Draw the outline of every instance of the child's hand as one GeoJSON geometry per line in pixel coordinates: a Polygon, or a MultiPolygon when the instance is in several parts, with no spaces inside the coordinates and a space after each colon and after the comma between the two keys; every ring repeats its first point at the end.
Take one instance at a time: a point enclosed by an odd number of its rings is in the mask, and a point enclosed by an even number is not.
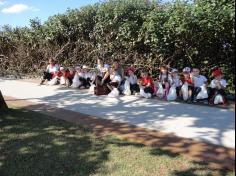
{"type": "Polygon", "coordinates": [[[222,86],[219,80],[218,82],[217,80],[216,85],[220,90],[222,86]]]}
{"type": "Polygon", "coordinates": [[[194,76],[193,73],[190,73],[190,77],[192,80],[194,76]]]}

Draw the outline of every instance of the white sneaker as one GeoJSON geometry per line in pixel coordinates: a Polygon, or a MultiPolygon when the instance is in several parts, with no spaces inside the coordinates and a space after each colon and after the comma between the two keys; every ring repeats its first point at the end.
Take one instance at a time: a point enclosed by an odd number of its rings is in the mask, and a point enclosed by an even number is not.
{"type": "Polygon", "coordinates": [[[152,94],[148,93],[147,95],[148,99],[152,97],[152,94]]]}

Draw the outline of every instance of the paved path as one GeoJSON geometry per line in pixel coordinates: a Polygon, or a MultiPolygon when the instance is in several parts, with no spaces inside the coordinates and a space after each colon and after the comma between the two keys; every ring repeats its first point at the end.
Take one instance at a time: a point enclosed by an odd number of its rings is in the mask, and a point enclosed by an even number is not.
{"type": "Polygon", "coordinates": [[[146,128],[174,134],[180,137],[189,138],[199,141],[203,141],[235,149],[235,114],[233,111],[201,106],[182,104],[174,102],[161,102],[157,100],[147,100],[135,96],[115,98],[109,98],[105,96],[99,97],[93,95],[85,91],[61,88],[57,86],[49,87],[51,86],[37,86],[37,84],[27,82],[11,80],[6,80],[0,79],[0,89],[4,95],[14,97],[18,99],[22,99],[36,103],[40,103],[49,104],[53,106],[70,110],[106,119],[111,119],[118,122],[122,122],[146,128]]]}

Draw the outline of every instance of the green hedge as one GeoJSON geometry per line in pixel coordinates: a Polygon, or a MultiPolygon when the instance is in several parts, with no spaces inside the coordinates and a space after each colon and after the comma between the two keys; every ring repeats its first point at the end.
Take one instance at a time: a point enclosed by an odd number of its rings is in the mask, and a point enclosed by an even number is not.
{"type": "Polygon", "coordinates": [[[235,4],[233,0],[210,0],[178,1],[170,3],[163,3],[155,1],[139,0],[113,0],[77,9],[68,9],[66,13],[53,16],[49,18],[43,25],[38,18],[30,21],[30,27],[16,28],[12,28],[8,26],[3,26],[0,35],[0,48],[1,72],[17,70],[22,73],[29,73],[37,71],[44,63],[50,57],[56,56],[60,63],[68,66],[75,65],[79,63],[93,65],[98,57],[105,58],[108,62],[114,58],[122,60],[124,64],[134,63],[141,66],[147,66],[151,65],[155,74],[160,64],[166,63],[170,63],[175,67],[182,68],[185,66],[200,67],[206,75],[210,75],[210,68],[217,66],[221,66],[227,78],[232,85],[235,75],[235,4]]]}

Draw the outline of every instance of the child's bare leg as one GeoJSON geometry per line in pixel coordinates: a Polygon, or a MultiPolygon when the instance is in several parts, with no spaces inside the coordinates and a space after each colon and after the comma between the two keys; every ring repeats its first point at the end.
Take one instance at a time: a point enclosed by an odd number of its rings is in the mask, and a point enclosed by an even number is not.
{"type": "Polygon", "coordinates": [[[189,96],[191,100],[193,94],[192,90],[189,90],[189,96]]]}
{"type": "Polygon", "coordinates": [[[112,91],[113,90],[113,86],[112,86],[108,84],[107,87],[112,91]]]}
{"type": "Polygon", "coordinates": [[[183,94],[181,90],[179,92],[179,98],[180,100],[183,96],[183,94]]]}
{"type": "Polygon", "coordinates": [[[166,88],[165,93],[165,98],[167,101],[167,97],[169,93],[170,87],[169,83],[167,83],[169,82],[165,83],[165,90],[166,88]]]}

